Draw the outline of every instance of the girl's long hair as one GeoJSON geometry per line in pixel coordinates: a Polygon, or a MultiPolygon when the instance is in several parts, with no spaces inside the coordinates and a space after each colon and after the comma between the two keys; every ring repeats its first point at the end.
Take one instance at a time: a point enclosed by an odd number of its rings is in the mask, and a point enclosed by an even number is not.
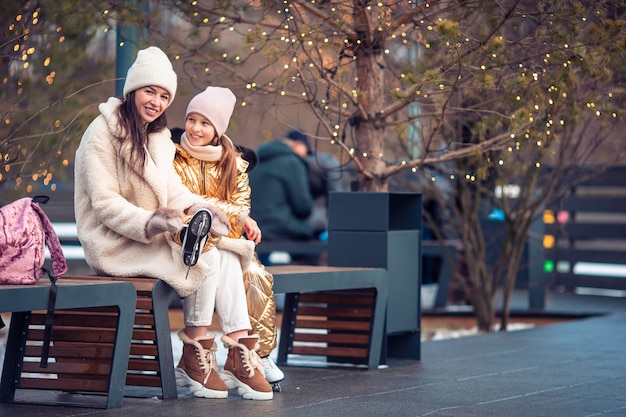
{"type": "Polygon", "coordinates": [[[223,135],[217,142],[222,146],[222,156],[216,166],[216,179],[217,183],[221,185],[220,189],[217,193],[221,193],[217,197],[222,200],[229,201],[232,194],[236,186],[238,173],[237,164],[237,157],[241,155],[230,139],[223,135]]]}
{"type": "Polygon", "coordinates": [[[120,136],[116,138],[122,143],[129,141],[131,145],[131,154],[130,163],[142,172],[145,167],[146,157],[145,145],[147,144],[148,134],[161,131],[167,127],[167,119],[164,111],[157,119],[150,123],[145,127],[135,105],[135,91],[131,91],[122,103],[117,109],[120,136]]]}

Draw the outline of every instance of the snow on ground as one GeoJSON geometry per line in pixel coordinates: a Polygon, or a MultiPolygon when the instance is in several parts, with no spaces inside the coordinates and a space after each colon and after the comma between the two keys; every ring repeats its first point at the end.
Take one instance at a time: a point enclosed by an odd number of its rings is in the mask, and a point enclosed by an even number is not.
{"type": "MultiPolygon", "coordinates": [[[[457,338],[477,335],[479,334],[477,326],[472,328],[460,329],[441,328],[432,330],[425,331],[422,337],[422,341],[427,340],[440,340],[457,338]]],[[[534,324],[524,323],[510,323],[507,327],[508,331],[522,330],[534,327],[534,324]]]]}

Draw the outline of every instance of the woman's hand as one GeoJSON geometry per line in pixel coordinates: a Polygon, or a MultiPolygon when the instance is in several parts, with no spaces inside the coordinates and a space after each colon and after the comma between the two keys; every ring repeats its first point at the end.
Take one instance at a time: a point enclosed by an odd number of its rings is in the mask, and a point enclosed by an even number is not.
{"type": "Polygon", "coordinates": [[[145,229],[147,238],[150,238],[158,234],[168,232],[176,232],[183,227],[182,218],[183,220],[183,213],[181,210],[165,207],[163,207],[156,210],[148,222],[145,229]]]}

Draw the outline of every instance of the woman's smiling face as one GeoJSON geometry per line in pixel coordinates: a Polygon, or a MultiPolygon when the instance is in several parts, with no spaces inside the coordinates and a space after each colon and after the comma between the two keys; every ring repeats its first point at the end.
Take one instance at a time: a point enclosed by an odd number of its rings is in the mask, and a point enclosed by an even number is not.
{"type": "Polygon", "coordinates": [[[145,123],[150,123],[152,122],[162,115],[168,106],[171,98],[169,92],[161,87],[153,86],[147,86],[136,90],[135,95],[135,105],[140,116],[145,123]]]}

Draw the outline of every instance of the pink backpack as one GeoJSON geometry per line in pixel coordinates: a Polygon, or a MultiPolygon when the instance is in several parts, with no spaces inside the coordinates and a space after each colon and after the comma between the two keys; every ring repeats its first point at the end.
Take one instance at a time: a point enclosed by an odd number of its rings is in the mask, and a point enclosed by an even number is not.
{"type": "MultiPolygon", "coordinates": [[[[50,198],[43,196],[38,196],[33,198],[26,197],[17,200],[0,208],[0,284],[35,284],[46,273],[49,277],[51,282],[49,294],[48,307],[45,325],[40,367],[47,367],[57,291],[56,279],[67,272],[67,266],[59,240],[45,212],[40,208],[39,203],[46,203],[50,198]],[[45,248],[46,242],[51,255],[53,272],[44,268],[45,248]]],[[[4,326],[0,318],[0,329],[4,326]]]]}
{"type": "Polygon", "coordinates": [[[61,249],[59,240],[47,216],[38,204],[48,202],[48,197],[21,198],[0,208],[0,284],[35,284],[46,272],[53,280],[67,272],[67,265],[61,249]],[[43,268],[45,255],[45,246],[47,242],[52,261],[53,273],[43,268]]]}

